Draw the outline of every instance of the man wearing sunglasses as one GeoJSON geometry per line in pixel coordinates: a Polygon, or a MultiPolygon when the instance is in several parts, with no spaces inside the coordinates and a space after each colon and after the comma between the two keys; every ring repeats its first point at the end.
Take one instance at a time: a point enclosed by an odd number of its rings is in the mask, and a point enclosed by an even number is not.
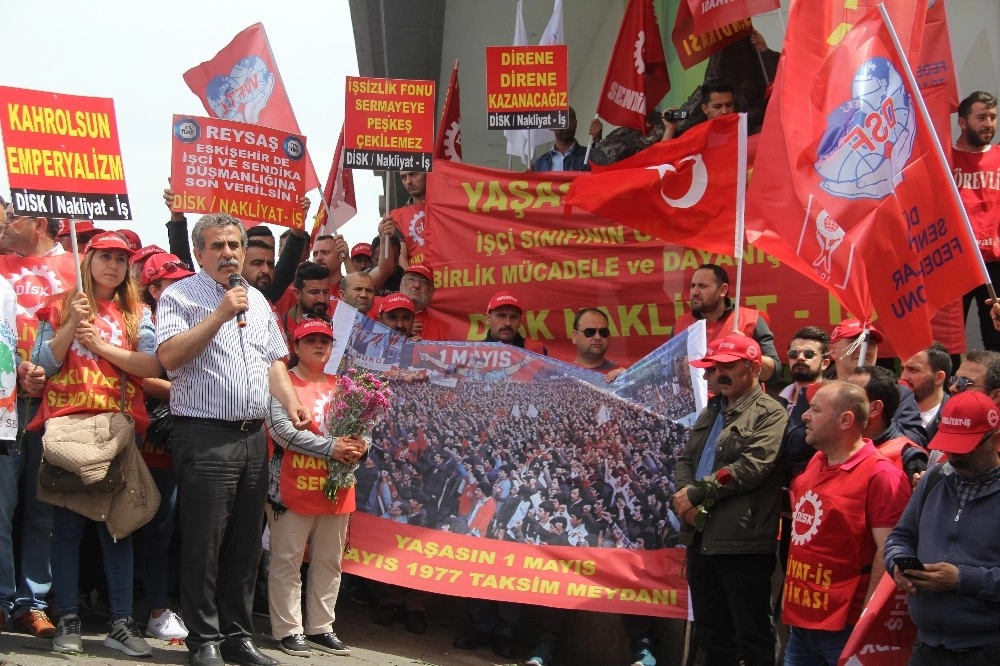
{"type": "Polygon", "coordinates": [[[583,308],[577,312],[573,324],[572,340],[577,350],[577,356],[573,362],[577,366],[600,372],[608,372],[617,368],[617,364],[605,357],[610,343],[610,335],[609,320],[603,312],[594,308],[583,308]]]}
{"type": "Polygon", "coordinates": [[[1000,625],[1000,530],[996,530],[996,518],[1000,511],[1000,412],[994,402],[980,392],[966,391],[953,396],[944,406],[941,423],[930,448],[948,453],[949,462],[929,470],[885,543],[884,563],[899,588],[908,593],[908,612],[918,630],[911,664],[998,664],[1000,659],[997,629],[1000,625]],[[911,560],[906,568],[901,566],[906,557],[911,560]],[[911,558],[919,558],[915,568],[911,558]]]}
{"type": "Polygon", "coordinates": [[[984,393],[996,404],[1000,405],[1000,352],[984,350],[972,350],[967,352],[964,359],[949,384],[949,391],[953,396],[961,392],[970,391],[984,393]]]}

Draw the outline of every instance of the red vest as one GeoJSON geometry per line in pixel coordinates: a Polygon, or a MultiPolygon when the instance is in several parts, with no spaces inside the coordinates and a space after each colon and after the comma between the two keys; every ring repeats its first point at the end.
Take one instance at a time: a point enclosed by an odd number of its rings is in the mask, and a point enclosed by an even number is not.
{"type": "Polygon", "coordinates": [[[878,452],[891,461],[900,469],[903,469],[902,453],[906,449],[917,445],[904,435],[887,441],[877,447],[878,452]]]}
{"type": "Polygon", "coordinates": [[[839,468],[825,468],[825,456],[814,455],[803,473],[794,480],[791,488],[793,513],[791,531],[791,543],[786,570],[782,621],[786,624],[803,628],[836,631],[858,621],[870,579],[870,566],[876,550],[870,527],[865,519],[869,479],[875,467],[884,457],[873,447],[855,454],[861,456],[849,471],[839,468]]]}
{"type": "MultiPolygon", "coordinates": [[[[354,487],[340,491],[333,502],[326,497],[323,491],[328,476],[328,460],[296,451],[283,450],[279,473],[279,490],[282,502],[287,508],[301,515],[322,515],[350,513],[356,509],[354,487]]],[[[290,373],[291,382],[301,403],[309,408],[314,416],[314,421],[308,429],[315,434],[323,435],[327,433],[326,421],[333,397],[335,378],[328,375],[326,383],[307,382],[294,373],[290,373]]],[[[270,447],[276,447],[269,435],[270,447]]]]}
{"type": "Polygon", "coordinates": [[[390,212],[396,226],[403,235],[407,251],[407,258],[410,265],[424,262],[426,258],[428,237],[427,232],[428,228],[425,207],[424,203],[415,203],[395,209],[390,212]]]}
{"type": "MultiPolygon", "coordinates": [[[[58,372],[47,380],[42,395],[42,402],[36,416],[27,427],[31,430],[39,430],[49,418],[77,413],[99,413],[120,411],[122,394],[122,371],[107,360],[92,353],[74,340],[58,372]]],[[[93,322],[98,329],[103,340],[123,349],[134,349],[127,339],[125,322],[117,306],[110,301],[97,301],[98,311],[93,322]]],[[[149,426],[140,380],[126,374],[124,411],[134,418],[136,434],[143,435],[149,426]]],[[[49,321],[57,331],[65,298],[59,295],[52,304],[49,321]]]]}
{"type": "MultiPolygon", "coordinates": [[[[715,322],[706,322],[706,332],[707,342],[722,338],[732,332],[731,319],[733,310],[731,310],[715,322]]],[[[747,336],[752,338],[759,316],[759,312],[750,308],[740,307],[739,312],[739,330],[747,336]]],[[[674,328],[674,334],[679,333],[685,330],[697,320],[690,312],[686,312],[677,318],[674,328]]]]}

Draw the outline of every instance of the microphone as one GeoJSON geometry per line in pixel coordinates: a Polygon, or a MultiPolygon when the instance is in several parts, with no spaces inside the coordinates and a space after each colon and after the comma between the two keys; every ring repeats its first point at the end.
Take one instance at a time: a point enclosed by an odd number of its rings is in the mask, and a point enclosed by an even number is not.
{"type": "MultiPolygon", "coordinates": [[[[229,285],[230,289],[240,286],[240,277],[236,272],[229,275],[229,285]]],[[[245,311],[240,311],[237,315],[237,326],[240,328],[247,327],[245,311]]]]}

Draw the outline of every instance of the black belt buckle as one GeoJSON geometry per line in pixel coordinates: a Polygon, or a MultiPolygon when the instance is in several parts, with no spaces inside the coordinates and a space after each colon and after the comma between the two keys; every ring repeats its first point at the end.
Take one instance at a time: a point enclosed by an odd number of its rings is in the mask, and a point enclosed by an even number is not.
{"type": "Polygon", "coordinates": [[[239,426],[239,430],[242,432],[246,432],[257,429],[260,424],[260,419],[251,420],[249,419],[238,422],[239,426]]]}

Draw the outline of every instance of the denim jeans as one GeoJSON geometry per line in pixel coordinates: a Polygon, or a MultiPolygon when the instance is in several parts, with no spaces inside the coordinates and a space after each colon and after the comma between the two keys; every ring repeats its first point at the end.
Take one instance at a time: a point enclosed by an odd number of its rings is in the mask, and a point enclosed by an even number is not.
{"type": "Polygon", "coordinates": [[[167,607],[170,572],[169,562],[170,546],[176,516],[177,498],[177,485],[176,478],[172,469],[150,467],[149,470],[159,490],[161,499],[158,510],[150,522],[145,525],[136,532],[136,547],[139,557],[139,564],[146,601],[151,609],[162,609],[167,607]]]}
{"type": "MultiPolygon", "coordinates": [[[[88,518],[62,507],[53,507],[52,568],[58,615],[75,614],[80,610],[78,594],[80,561],[80,544],[88,518]]],[[[133,576],[133,552],[131,535],[115,541],[104,524],[97,524],[97,532],[101,546],[108,589],[111,617],[115,619],[131,616],[132,610],[133,576]]]]}
{"type": "Polygon", "coordinates": [[[839,658],[848,640],[853,629],[853,625],[849,625],[840,631],[829,631],[791,627],[788,643],[785,650],[784,666],[837,666],[839,658]]]}
{"type": "MultiPolygon", "coordinates": [[[[37,499],[37,480],[42,451],[40,432],[26,432],[19,446],[14,442],[9,443],[9,454],[0,458],[0,610],[11,619],[30,609],[46,609],[45,598],[52,585],[50,561],[50,541],[52,530],[52,506],[37,499]],[[15,556],[13,550],[12,522],[18,504],[20,480],[24,478],[24,505],[20,549],[20,568],[15,572],[15,556]]],[[[22,397],[17,402],[19,433],[34,416],[40,403],[37,399],[26,402],[22,397]]]]}

